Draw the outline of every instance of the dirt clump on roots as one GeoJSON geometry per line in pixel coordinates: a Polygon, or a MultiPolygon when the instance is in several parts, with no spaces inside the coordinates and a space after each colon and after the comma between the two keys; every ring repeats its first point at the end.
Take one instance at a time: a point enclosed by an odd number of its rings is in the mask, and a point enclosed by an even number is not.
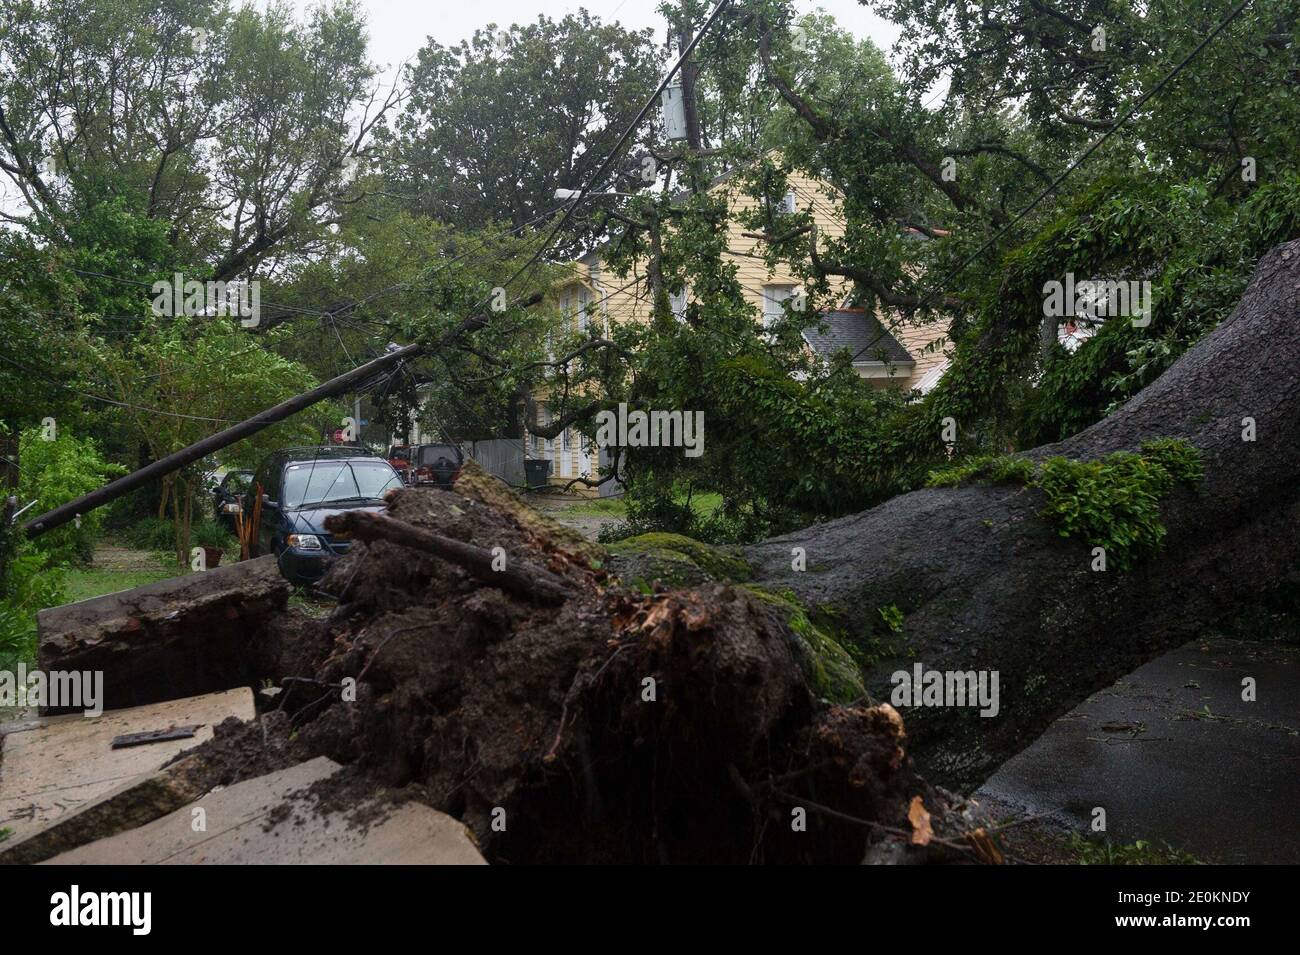
{"type": "Polygon", "coordinates": [[[521,514],[528,508],[507,490],[473,471],[455,490],[402,490],[389,497],[387,517],[491,553],[525,575],[542,575],[568,593],[561,604],[492,586],[491,577],[452,560],[383,539],[357,541],[321,584],[341,603],[304,645],[325,653],[276,717],[276,732],[294,741],[280,753],[327,755],[383,786],[397,788],[466,823],[490,863],[975,861],[982,856],[968,835],[979,821],[952,797],[919,779],[907,758],[902,718],[888,705],[830,705],[811,690],[802,646],[777,613],[743,588],[725,582],[642,594],[608,575],[598,551],[521,514]],[[919,797],[926,818],[922,827],[914,806],[919,797]]]}

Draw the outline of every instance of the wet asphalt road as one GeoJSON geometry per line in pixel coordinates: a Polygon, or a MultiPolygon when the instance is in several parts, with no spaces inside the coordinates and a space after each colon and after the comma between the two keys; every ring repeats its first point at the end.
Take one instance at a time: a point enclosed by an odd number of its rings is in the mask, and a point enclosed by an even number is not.
{"type": "Polygon", "coordinates": [[[1107,837],[1113,842],[1164,841],[1209,863],[1300,863],[1300,648],[1216,639],[1194,642],[1150,662],[1106,690],[1098,692],[1053,724],[1041,739],[999,769],[975,796],[1032,815],[1045,814],[1071,829],[1086,833],[1095,806],[1106,809],[1107,837]],[[1244,677],[1256,679],[1256,702],[1242,701],[1244,677]]]}

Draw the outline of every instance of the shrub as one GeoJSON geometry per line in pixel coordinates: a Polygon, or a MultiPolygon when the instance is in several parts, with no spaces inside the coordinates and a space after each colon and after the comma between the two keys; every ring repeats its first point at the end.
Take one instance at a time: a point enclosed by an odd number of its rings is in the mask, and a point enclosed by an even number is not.
{"type": "Polygon", "coordinates": [[[191,545],[221,549],[227,553],[238,550],[238,541],[225,527],[215,521],[204,521],[193,526],[191,534],[191,545]]]}
{"type": "MultiPolygon", "coordinates": [[[[105,462],[94,439],[77,437],[66,432],[59,432],[54,440],[44,440],[38,428],[20,434],[20,476],[19,493],[23,504],[36,500],[28,516],[43,513],[101,486],[110,478],[124,472],[123,467],[105,462]]],[[[93,510],[81,516],[79,520],[47,532],[33,541],[34,550],[45,556],[48,565],[89,562],[103,522],[103,511],[93,510]]]]}
{"type": "Polygon", "coordinates": [[[124,540],[136,549],[172,552],[175,548],[175,528],[172,520],[150,516],[137,520],[126,528],[123,533],[124,540]]]}
{"type": "Polygon", "coordinates": [[[43,608],[60,604],[63,600],[64,579],[62,569],[47,567],[45,556],[35,550],[31,543],[18,544],[10,556],[0,598],[0,669],[12,671],[19,662],[34,664],[36,653],[36,612],[43,608]]]}

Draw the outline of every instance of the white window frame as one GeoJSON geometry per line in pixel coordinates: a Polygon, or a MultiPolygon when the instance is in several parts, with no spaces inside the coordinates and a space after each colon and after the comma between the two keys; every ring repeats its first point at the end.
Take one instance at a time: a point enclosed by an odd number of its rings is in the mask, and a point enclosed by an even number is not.
{"type": "Polygon", "coordinates": [[[687,308],[689,300],[689,295],[687,290],[684,286],[680,293],[669,293],[669,302],[673,316],[680,322],[685,322],[687,308]]]}
{"type": "Polygon", "coordinates": [[[568,327],[575,325],[578,331],[586,332],[588,328],[591,299],[590,291],[582,285],[568,287],[561,293],[559,303],[561,315],[568,327]]]}
{"type": "Polygon", "coordinates": [[[769,328],[777,320],[784,316],[784,304],[795,296],[798,286],[793,284],[781,283],[766,284],[762,287],[763,297],[763,307],[762,324],[764,328],[769,328]]]}

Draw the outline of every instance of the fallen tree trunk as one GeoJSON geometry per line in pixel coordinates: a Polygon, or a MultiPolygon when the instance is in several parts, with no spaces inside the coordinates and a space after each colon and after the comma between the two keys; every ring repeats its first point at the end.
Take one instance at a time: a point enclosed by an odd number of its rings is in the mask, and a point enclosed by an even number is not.
{"type": "Polygon", "coordinates": [[[1295,578],[1300,559],[1300,266],[1300,240],[1277,247],[1263,258],[1235,313],[1126,405],[1077,436],[1024,455],[1037,463],[1055,455],[1091,461],[1117,451],[1138,452],[1143,442],[1158,438],[1184,439],[1200,451],[1205,473],[1199,489],[1178,488],[1163,503],[1164,547],[1125,570],[1094,571],[1094,541],[1061,537],[1042,515],[1044,492],[1013,483],[916,490],[866,512],[762,542],[745,550],[758,582],[766,588],[792,591],[804,602],[838,620],[845,637],[868,656],[866,687],[886,700],[892,695],[891,673],[921,665],[928,671],[998,671],[1000,696],[997,716],[981,717],[976,707],[920,707],[902,710],[908,728],[909,751],[934,782],[971,789],[1007,758],[1032,742],[1054,718],[1142,663],[1230,618],[1282,581],[1295,578]],[[880,626],[893,607],[902,613],[901,634],[880,626]],[[807,571],[792,570],[792,549],[805,548],[807,571]]]}
{"type": "Polygon", "coordinates": [[[367,541],[384,540],[433,555],[458,565],[480,581],[506,590],[516,595],[553,604],[563,603],[571,594],[560,579],[546,569],[526,564],[511,564],[503,550],[497,556],[491,551],[395,520],[384,515],[361,511],[346,511],[326,517],[325,528],[341,536],[367,541]]]}

